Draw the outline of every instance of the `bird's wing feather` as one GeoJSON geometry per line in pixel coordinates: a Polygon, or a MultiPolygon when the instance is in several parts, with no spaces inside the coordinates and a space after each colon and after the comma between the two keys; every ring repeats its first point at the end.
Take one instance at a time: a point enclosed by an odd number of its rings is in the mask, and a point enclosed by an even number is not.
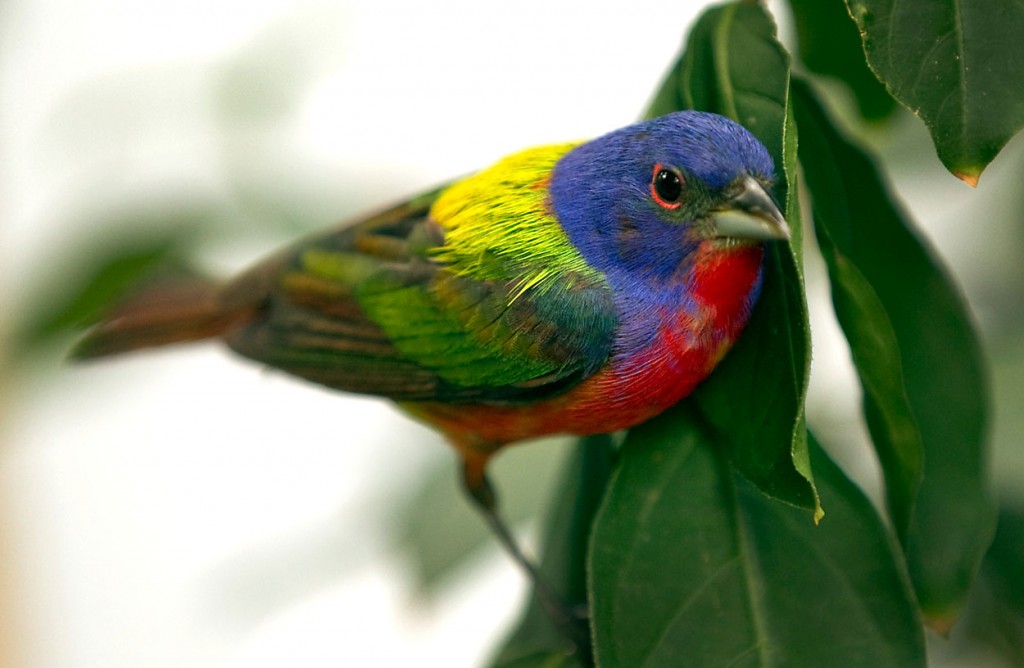
{"type": "Polygon", "coordinates": [[[243,277],[227,289],[224,299],[251,302],[256,295],[264,295],[262,315],[227,337],[230,345],[242,354],[329,387],[356,392],[383,395],[401,401],[516,402],[534,400],[566,390],[596,370],[610,353],[615,321],[610,291],[604,283],[552,279],[543,286],[523,287],[521,277],[482,280],[459,272],[432,252],[444,244],[444,229],[428,217],[436,192],[347,228],[303,243],[243,277]]]}

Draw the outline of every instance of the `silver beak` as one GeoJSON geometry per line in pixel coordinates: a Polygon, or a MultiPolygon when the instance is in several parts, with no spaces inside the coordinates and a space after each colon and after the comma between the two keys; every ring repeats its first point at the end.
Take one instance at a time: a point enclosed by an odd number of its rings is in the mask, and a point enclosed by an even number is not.
{"type": "Polygon", "coordinates": [[[740,191],[726,201],[721,209],[711,211],[711,217],[715,224],[718,237],[757,240],[787,240],[791,237],[788,225],[771,196],[760,183],[747,174],[739,180],[740,191]]]}

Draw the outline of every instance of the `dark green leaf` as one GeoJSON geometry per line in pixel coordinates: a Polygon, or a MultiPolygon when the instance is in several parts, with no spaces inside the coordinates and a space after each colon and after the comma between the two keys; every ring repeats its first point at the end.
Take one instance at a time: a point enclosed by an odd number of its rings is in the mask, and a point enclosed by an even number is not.
{"type": "Polygon", "coordinates": [[[855,213],[847,199],[861,197],[863,193],[848,190],[855,185],[844,180],[842,156],[831,153],[830,140],[838,140],[834,132],[823,126],[828,122],[821,109],[815,105],[807,85],[796,79],[793,84],[795,109],[803,134],[799,152],[809,174],[805,177],[814,195],[815,231],[829,271],[833,301],[839,322],[845,332],[864,393],[863,398],[865,415],[884,473],[889,506],[897,532],[905,542],[914,501],[922,476],[923,443],[906,395],[899,343],[884,305],[879,299],[870,282],[846,254],[854,224],[850,217],[855,213]],[[833,240],[833,235],[840,237],[840,244],[833,240]]]}
{"type": "Polygon", "coordinates": [[[794,16],[801,59],[811,71],[840,79],[850,88],[856,98],[860,112],[868,120],[880,120],[889,116],[896,106],[895,101],[867,65],[860,36],[843,0],[789,0],[794,16]]]}
{"type": "Polygon", "coordinates": [[[996,531],[985,561],[986,570],[996,582],[1000,598],[1021,617],[1024,618],[1024,507],[1008,505],[1000,509],[996,531]]]}
{"type": "Polygon", "coordinates": [[[794,81],[794,101],[801,129],[801,157],[813,202],[819,238],[831,271],[833,296],[864,385],[868,422],[885,470],[889,499],[897,526],[903,529],[910,571],[921,605],[933,624],[942,629],[953,622],[992,534],[994,513],[988,490],[984,439],[987,393],[978,344],[959,294],[936,259],[909,226],[905,215],[890,198],[884,181],[868,157],[836,132],[807,85],[794,81]],[[900,367],[905,394],[924,447],[923,480],[915,496],[920,458],[899,386],[900,367]]]}
{"type": "Polygon", "coordinates": [[[774,664],[789,666],[879,666],[922,667],[926,665],[925,642],[919,613],[898,548],[870,502],[812,439],[811,458],[824,504],[829,508],[829,515],[817,528],[808,523],[803,513],[768,500],[748,485],[740,484],[740,505],[763,581],[763,610],[774,664]]]}
{"type": "Polygon", "coordinates": [[[776,195],[785,205],[786,216],[795,237],[791,245],[776,243],[767,247],[763,293],[744,333],[734,348],[694,396],[710,422],[729,440],[735,465],[766,493],[799,506],[815,507],[817,503],[807,454],[803,407],[810,362],[809,333],[799,254],[801,231],[796,193],[789,186],[795,177],[796,131],[787,107],[789,79],[789,56],[776,39],[774,22],[761,5],[735,3],[712,8],[703,15],[690,34],[686,51],[656,96],[647,115],[656,116],[677,109],[690,108],[720,113],[741,122],[767,146],[778,168],[776,195]]]}
{"type": "Polygon", "coordinates": [[[816,447],[814,460],[823,502],[829,506],[829,517],[816,527],[808,513],[767,497],[743,479],[720,454],[720,446],[693,411],[680,407],[630,432],[595,523],[590,571],[595,648],[602,667],[721,666],[924,666],[924,642],[906,576],[899,568],[895,547],[869,502],[816,447]]]}
{"type": "Polygon", "coordinates": [[[692,413],[679,407],[630,432],[595,522],[591,558],[591,602],[596,654],[603,668],[626,666],[633,668],[676,665],[684,655],[690,666],[742,666],[759,664],[758,611],[754,609],[753,584],[739,526],[737,503],[728,465],[721,462],[704,433],[697,428],[692,413]]]}
{"type": "Polygon", "coordinates": [[[1005,656],[1011,665],[1024,665],[1024,507],[1006,506],[1000,509],[998,524],[992,544],[983,564],[982,572],[985,577],[989,594],[989,613],[977,633],[998,651],[1005,656]]]}
{"type": "Polygon", "coordinates": [[[1000,509],[998,525],[992,544],[985,558],[961,620],[948,638],[936,645],[936,665],[945,665],[942,660],[950,656],[949,665],[1024,666],[1024,538],[1024,507],[1019,506],[1020,499],[1008,499],[1000,509]],[[965,662],[964,657],[984,657],[984,661],[965,662]]]}
{"type": "Polygon", "coordinates": [[[897,99],[925,121],[940,158],[948,170],[974,186],[985,167],[1024,123],[1024,5],[1017,0],[928,0],[908,3],[894,0],[847,0],[850,12],[860,29],[869,65],[897,99]]]}
{"type": "MultiPolygon", "coordinates": [[[[586,570],[587,550],[593,519],[611,473],[615,449],[609,436],[603,435],[582,439],[569,459],[546,519],[543,540],[544,552],[540,568],[555,590],[569,605],[585,605],[587,598],[586,570]]],[[[586,651],[567,652],[566,636],[554,626],[534,594],[517,629],[506,643],[494,664],[495,668],[553,668],[585,666],[590,664],[586,651]]]]}

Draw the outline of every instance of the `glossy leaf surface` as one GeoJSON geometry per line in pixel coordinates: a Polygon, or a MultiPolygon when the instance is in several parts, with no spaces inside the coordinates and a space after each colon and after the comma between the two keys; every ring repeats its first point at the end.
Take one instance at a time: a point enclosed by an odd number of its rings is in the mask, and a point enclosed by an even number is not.
{"type": "Polygon", "coordinates": [[[1024,124],[1024,4],[1014,0],[920,0],[909,2],[893,0],[847,0],[850,12],[860,29],[869,65],[897,99],[925,121],[942,163],[953,173],[973,186],[984,168],[1024,124]]]}
{"type": "Polygon", "coordinates": [[[694,412],[680,408],[630,433],[595,524],[591,565],[591,585],[594,631],[598,664],[605,667],[718,666],[924,666],[924,640],[913,599],[896,547],[868,500],[816,446],[813,459],[828,517],[817,527],[806,512],[766,496],[737,474],[721,454],[721,445],[694,412]]]}

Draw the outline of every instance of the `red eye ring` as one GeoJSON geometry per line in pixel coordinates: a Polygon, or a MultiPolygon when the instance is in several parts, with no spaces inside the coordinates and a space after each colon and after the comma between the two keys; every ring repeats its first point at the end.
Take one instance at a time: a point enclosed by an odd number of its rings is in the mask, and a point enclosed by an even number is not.
{"type": "Polygon", "coordinates": [[[650,188],[652,197],[659,206],[669,210],[675,210],[682,206],[681,198],[685,181],[681,174],[678,170],[666,167],[659,163],[654,168],[650,188]]]}

